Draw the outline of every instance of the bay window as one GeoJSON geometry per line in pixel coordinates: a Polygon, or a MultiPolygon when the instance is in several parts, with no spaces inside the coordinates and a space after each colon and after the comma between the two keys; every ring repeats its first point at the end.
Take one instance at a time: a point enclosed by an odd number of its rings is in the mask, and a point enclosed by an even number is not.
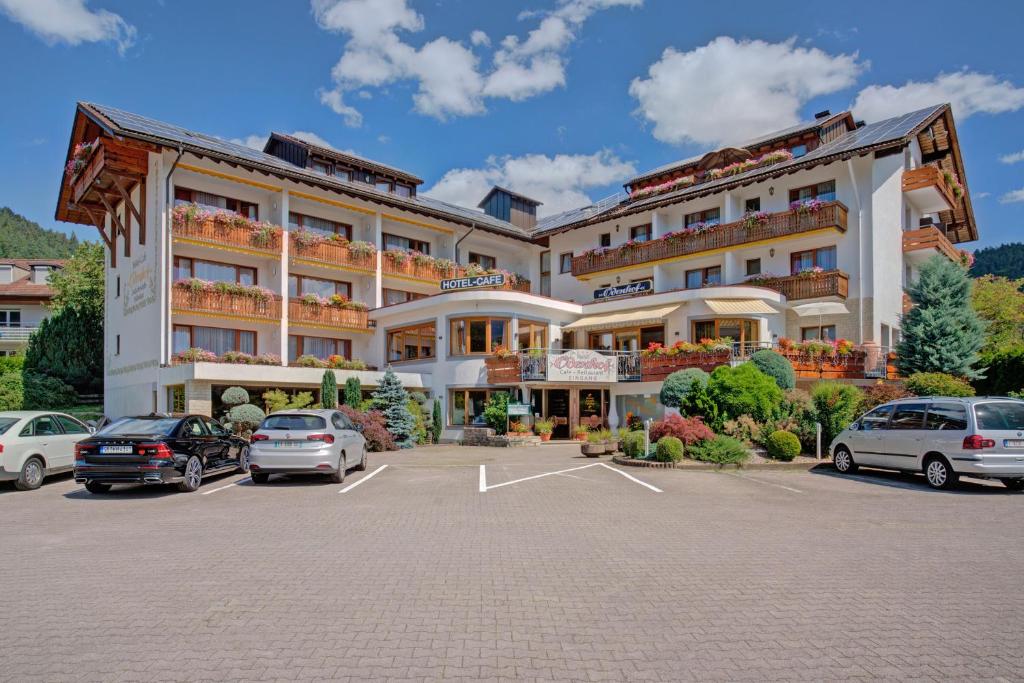
{"type": "Polygon", "coordinates": [[[520,319],[518,323],[517,348],[520,350],[531,349],[547,349],[547,337],[548,327],[547,323],[520,319]]]}

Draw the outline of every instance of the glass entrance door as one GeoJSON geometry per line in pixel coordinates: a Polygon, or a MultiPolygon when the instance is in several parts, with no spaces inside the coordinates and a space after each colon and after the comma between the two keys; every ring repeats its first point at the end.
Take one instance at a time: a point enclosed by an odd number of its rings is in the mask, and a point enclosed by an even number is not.
{"type": "Polygon", "coordinates": [[[567,439],[571,436],[569,432],[570,404],[570,389],[548,389],[544,391],[546,395],[545,406],[545,417],[554,422],[552,438],[559,439],[567,439]]]}

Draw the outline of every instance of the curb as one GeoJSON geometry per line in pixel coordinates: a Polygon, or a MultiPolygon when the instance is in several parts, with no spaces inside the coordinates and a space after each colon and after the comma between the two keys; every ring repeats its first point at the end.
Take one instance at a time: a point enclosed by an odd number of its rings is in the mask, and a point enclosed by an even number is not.
{"type": "Polygon", "coordinates": [[[756,470],[791,471],[810,471],[818,468],[831,469],[833,464],[827,460],[816,461],[811,463],[759,463],[746,465],[705,463],[695,464],[684,464],[668,462],[661,462],[638,460],[617,455],[612,457],[612,462],[619,465],[634,467],[664,469],[673,469],[687,471],[756,470]]]}

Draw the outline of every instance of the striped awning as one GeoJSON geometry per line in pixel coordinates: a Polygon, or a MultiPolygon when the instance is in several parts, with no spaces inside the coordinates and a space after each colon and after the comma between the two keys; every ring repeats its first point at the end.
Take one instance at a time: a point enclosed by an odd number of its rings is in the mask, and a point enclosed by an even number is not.
{"type": "Polygon", "coordinates": [[[668,305],[668,306],[645,308],[628,311],[587,316],[561,328],[571,330],[584,329],[588,330],[613,329],[624,326],[628,324],[635,325],[664,323],[664,318],[679,308],[679,304],[668,305]]]}
{"type": "Polygon", "coordinates": [[[757,299],[709,299],[704,302],[714,312],[718,314],[732,315],[772,314],[778,312],[765,302],[757,299]]]}

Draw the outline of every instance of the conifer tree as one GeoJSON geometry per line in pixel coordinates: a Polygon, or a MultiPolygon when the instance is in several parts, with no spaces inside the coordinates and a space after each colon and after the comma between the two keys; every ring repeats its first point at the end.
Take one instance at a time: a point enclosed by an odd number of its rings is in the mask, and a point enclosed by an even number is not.
{"type": "Polygon", "coordinates": [[[372,395],[374,407],[384,413],[386,428],[394,438],[397,445],[401,448],[411,448],[414,444],[415,421],[408,407],[409,395],[393,371],[389,368],[386,372],[378,388],[372,395]]]}
{"type": "Polygon", "coordinates": [[[321,406],[325,409],[336,409],[338,402],[338,392],[334,370],[328,369],[324,373],[321,383],[321,406]]]}
{"type": "Polygon", "coordinates": [[[349,377],[346,381],[344,387],[344,404],[354,409],[358,410],[362,402],[362,390],[360,380],[356,377],[349,377]]]}

